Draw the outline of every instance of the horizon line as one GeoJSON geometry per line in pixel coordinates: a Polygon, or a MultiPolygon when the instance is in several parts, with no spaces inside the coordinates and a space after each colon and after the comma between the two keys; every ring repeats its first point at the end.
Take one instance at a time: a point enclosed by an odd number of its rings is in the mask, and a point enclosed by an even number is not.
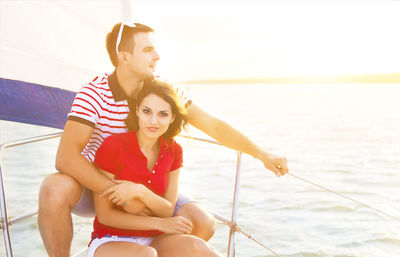
{"type": "Polygon", "coordinates": [[[256,84],[265,83],[333,83],[400,83],[400,72],[396,72],[394,73],[387,73],[365,74],[339,75],[310,75],[271,77],[258,77],[236,78],[217,78],[195,79],[176,82],[178,84],[218,84],[237,83],[235,84],[244,83],[256,84]]]}

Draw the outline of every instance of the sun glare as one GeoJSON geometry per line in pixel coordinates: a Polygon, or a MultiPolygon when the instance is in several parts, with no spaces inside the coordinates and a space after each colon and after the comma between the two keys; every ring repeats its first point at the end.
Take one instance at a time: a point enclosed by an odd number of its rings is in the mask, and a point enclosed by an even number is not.
{"type": "Polygon", "coordinates": [[[400,20],[400,2],[367,2],[351,1],[329,2],[303,1],[299,2],[285,1],[281,2],[263,1],[248,2],[236,1],[198,2],[194,1],[182,2],[152,2],[152,9],[148,3],[133,1],[133,16],[150,24],[157,29],[162,60],[160,62],[159,71],[162,75],[174,80],[217,78],[283,77],[387,73],[400,72],[400,34],[395,32],[400,20]]]}

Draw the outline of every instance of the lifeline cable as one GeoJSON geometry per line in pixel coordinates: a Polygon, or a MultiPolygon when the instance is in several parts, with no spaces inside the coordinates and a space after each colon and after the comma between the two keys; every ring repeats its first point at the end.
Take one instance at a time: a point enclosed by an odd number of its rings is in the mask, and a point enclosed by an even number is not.
{"type": "Polygon", "coordinates": [[[242,234],[251,240],[252,240],[260,245],[273,254],[278,257],[280,257],[280,255],[279,255],[271,249],[266,246],[262,243],[260,242],[249,234],[248,234],[241,229],[237,224],[235,230],[236,231],[242,234]]]}
{"type": "MultiPolygon", "coordinates": [[[[281,257],[277,253],[259,241],[249,234],[242,230],[242,228],[236,223],[234,226],[234,231],[242,234],[248,238],[249,239],[255,242],[263,247],[274,255],[278,257],[281,257]]],[[[214,212],[212,212],[212,213],[218,222],[225,225],[229,227],[231,227],[231,222],[226,219],[222,216],[214,212]]]]}
{"type": "Polygon", "coordinates": [[[288,172],[287,174],[297,179],[302,180],[302,181],[310,184],[320,188],[326,191],[333,193],[342,197],[346,199],[354,202],[378,212],[384,215],[397,220],[398,221],[400,221],[400,218],[387,213],[383,211],[369,205],[353,199],[349,197],[334,191],[323,186],[321,186],[315,183],[303,178],[299,177],[288,172]]]}

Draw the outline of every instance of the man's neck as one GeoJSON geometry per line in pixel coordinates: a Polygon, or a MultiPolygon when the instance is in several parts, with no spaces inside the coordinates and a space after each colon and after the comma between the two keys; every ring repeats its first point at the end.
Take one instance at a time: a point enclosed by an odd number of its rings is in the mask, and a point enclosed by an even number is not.
{"type": "Polygon", "coordinates": [[[117,68],[116,71],[118,81],[122,89],[126,94],[129,97],[135,97],[142,87],[143,83],[144,82],[140,80],[134,76],[132,76],[132,73],[125,69],[119,68],[117,68]]]}

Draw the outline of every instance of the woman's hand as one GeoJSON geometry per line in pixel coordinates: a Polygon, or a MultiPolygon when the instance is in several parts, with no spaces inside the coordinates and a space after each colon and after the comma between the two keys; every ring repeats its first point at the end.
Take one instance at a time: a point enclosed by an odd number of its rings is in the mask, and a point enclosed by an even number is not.
{"type": "Polygon", "coordinates": [[[159,219],[160,223],[157,227],[157,230],[161,231],[167,234],[190,234],[192,231],[192,225],[191,221],[181,216],[177,216],[173,217],[163,218],[159,219]]]}
{"type": "Polygon", "coordinates": [[[141,199],[144,195],[146,189],[144,185],[128,181],[122,180],[113,180],[116,184],[106,189],[101,195],[101,197],[102,197],[109,194],[108,199],[117,205],[122,205],[128,201],[134,199],[141,199]]]}

